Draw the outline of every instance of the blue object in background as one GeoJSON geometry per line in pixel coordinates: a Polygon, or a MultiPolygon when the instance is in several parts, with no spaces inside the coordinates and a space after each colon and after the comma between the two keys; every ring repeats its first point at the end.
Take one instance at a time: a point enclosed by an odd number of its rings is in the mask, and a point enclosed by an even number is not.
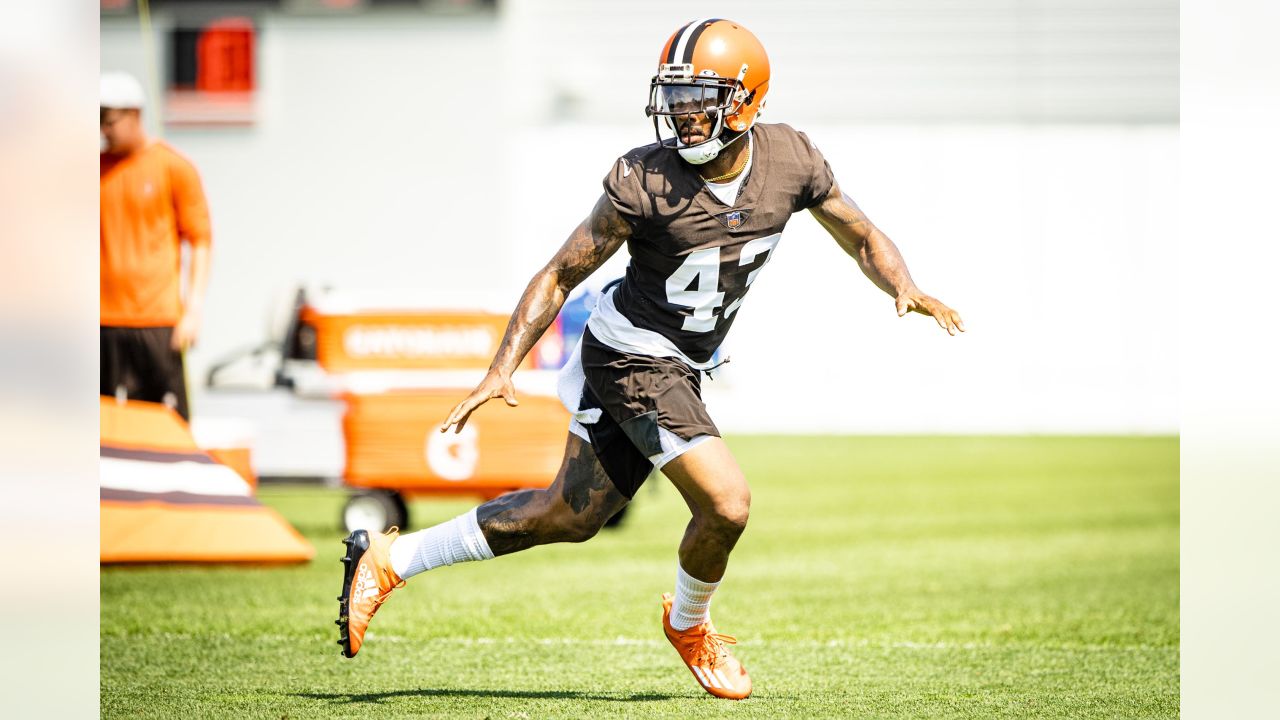
{"type": "Polygon", "coordinates": [[[584,333],[587,322],[602,293],[591,289],[579,289],[564,304],[552,327],[537,346],[534,358],[535,365],[540,369],[559,369],[564,365],[584,333]],[[559,333],[557,338],[552,332],[558,325],[559,333]]]}
{"type": "Polygon", "coordinates": [[[566,302],[560,313],[561,325],[566,357],[578,343],[585,329],[586,323],[601,296],[601,292],[593,289],[583,288],[581,292],[573,294],[566,302]]]}

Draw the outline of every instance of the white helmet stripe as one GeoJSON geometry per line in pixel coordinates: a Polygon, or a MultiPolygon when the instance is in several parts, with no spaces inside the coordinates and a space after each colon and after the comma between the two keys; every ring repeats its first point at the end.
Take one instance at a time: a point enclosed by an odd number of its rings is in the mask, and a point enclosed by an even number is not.
{"type": "Polygon", "coordinates": [[[685,62],[682,58],[684,58],[686,47],[690,39],[703,24],[715,18],[703,18],[690,23],[681,34],[676,46],[674,55],[676,63],[685,62]]]}

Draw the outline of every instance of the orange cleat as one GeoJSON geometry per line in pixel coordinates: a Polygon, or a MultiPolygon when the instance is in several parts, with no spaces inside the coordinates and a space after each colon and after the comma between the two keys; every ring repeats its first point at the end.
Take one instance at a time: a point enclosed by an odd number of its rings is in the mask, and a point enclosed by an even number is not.
{"type": "Polygon", "coordinates": [[[730,652],[727,645],[736,644],[736,639],[716,632],[713,625],[709,622],[683,630],[675,630],[669,622],[674,597],[668,593],[662,595],[664,632],[703,689],[715,697],[730,699],[744,699],[752,693],[752,684],[748,672],[730,652]]]}
{"type": "Polygon", "coordinates": [[[392,569],[389,556],[390,545],[398,534],[398,528],[392,528],[386,534],[359,530],[350,534],[343,542],[348,550],[341,560],[345,565],[342,593],[338,598],[340,602],[340,614],[336,623],[340,629],[340,644],[344,657],[353,658],[360,650],[365,632],[372,617],[393,590],[404,586],[404,581],[392,569]]]}

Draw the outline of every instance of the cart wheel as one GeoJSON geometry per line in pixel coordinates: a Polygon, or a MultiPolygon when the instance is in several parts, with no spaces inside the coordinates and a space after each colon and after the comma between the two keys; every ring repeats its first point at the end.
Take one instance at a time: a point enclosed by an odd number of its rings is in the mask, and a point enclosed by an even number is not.
{"type": "Polygon", "coordinates": [[[402,531],[410,530],[410,517],[407,503],[404,496],[397,492],[391,491],[391,495],[397,506],[399,515],[395,518],[398,522],[392,523],[402,531]]]}
{"type": "Polygon", "coordinates": [[[342,514],[342,522],[348,532],[362,530],[384,531],[393,526],[403,527],[407,524],[408,514],[404,500],[398,493],[382,490],[360,492],[351,496],[344,507],[342,514]]]}
{"type": "Polygon", "coordinates": [[[605,523],[605,527],[610,528],[615,528],[619,527],[623,521],[624,517],[628,511],[630,506],[629,505],[625,505],[605,523]]]}

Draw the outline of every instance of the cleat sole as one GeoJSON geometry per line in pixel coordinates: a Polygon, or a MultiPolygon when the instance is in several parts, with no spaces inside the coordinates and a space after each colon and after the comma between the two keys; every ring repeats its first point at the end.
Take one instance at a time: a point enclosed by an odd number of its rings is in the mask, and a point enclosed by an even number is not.
{"type": "Polygon", "coordinates": [[[344,574],[341,594],[337,598],[340,604],[339,616],[336,622],[340,629],[340,639],[336,642],[342,647],[341,654],[347,658],[352,658],[356,655],[351,651],[349,634],[347,625],[348,617],[349,598],[355,570],[360,559],[369,548],[369,540],[368,531],[359,530],[352,533],[342,541],[346,549],[345,556],[340,560],[344,565],[344,574]]]}

